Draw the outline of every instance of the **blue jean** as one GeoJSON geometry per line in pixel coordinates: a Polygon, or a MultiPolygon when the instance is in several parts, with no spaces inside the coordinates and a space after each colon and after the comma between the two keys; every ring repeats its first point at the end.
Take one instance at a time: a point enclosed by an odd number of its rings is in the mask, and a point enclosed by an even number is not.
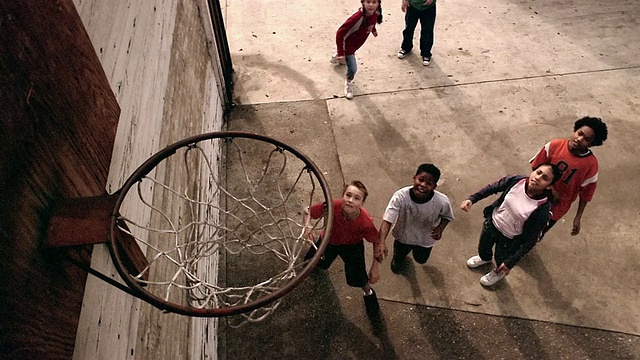
{"type": "Polygon", "coordinates": [[[347,69],[347,73],[346,76],[348,81],[352,81],[357,71],[357,59],[354,53],[351,55],[346,55],[345,57],[347,69]]]}
{"type": "Polygon", "coordinates": [[[414,33],[418,21],[419,19],[421,27],[420,36],[420,50],[421,56],[430,58],[432,55],[431,51],[434,43],[434,29],[436,17],[436,6],[434,5],[421,11],[418,10],[409,5],[407,8],[405,15],[405,28],[403,32],[403,39],[401,47],[404,50],[408,52],[412,50],[414,33]]]}

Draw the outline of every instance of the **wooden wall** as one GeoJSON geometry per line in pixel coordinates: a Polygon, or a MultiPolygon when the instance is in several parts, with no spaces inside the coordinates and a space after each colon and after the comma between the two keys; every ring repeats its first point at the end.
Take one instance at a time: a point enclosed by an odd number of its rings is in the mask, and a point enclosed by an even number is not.
{"type": "MultiPolygon", "coordinates": [[[[114,193],[142,162],[163,147],[187,136],[221,129],[224,119],[221,74],[217,57],[212,57],[213,43],[205,0],[77,0],[25,1],[0,0],[0,256],[0,359],[213,359],[217,357],[216,321],[166,314],[50,255],[44,255],[40,248],[40,238],[52,205],[56,198],[114,193]]],[[[119,280],[105,245],[96,245],[79,253],[93,268],[119,280]]],[[[125,204],[123,208],[140,222],[148,221],[149,214],[134,204],[125,204]]]]}
{"type": "MultiPolygon", "coordinates": [[[[0,358],[15,359],[69,359],[73,353],[86,273],[41,248],[42,235],[53,205],[62,197],[94,196],[104,194],[120,110],[87,34],[71,0],[48,1],[26,0],[22,1],[0,0],[0,259],[0,358]]],[[[78,253],[87,260],[91,253],[89,247],[78,253]]]]}
{"type": "MultiPolygon", "coordinates": [[[[218,130],[222,127],[224,113],[220,87],[223,82],[217,60],[211,60],[212,41],[205,1],[177,0],[115,0],[111,1],[91,0],[75,0],[76,5],[122,110],[107,185],[108,192],[116,191],[131,173],[145,160],[160,149],[178,140],[198,133],[218,130]]],[[[196,319],[170,314],[165,314],[95,278],[89,276],[77,336],[75,359],[216,359],[216,320],[196,319]]],[[[106,246],[94,246],[92,266],[118,279],[106,246]]],[[[127,214],[137,214],[137,220],[144,223],[149,221],[150,213],[138,204],[125,204],[127,214]]]]}

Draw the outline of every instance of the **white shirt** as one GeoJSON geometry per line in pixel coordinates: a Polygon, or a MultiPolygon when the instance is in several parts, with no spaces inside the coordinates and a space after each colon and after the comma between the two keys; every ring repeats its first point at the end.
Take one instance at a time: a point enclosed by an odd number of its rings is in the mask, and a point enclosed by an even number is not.
{"type": "Polygon", "coordinates": [[[523,178],[510,189],[501,205],[495,208],[492,214],[493,225],[507,238],[512,239],[522,233],[524,224],[529,217],[538,207],[546,202],[548,198],[540,199],[533,199],[527,195],[525,186],[527,179],[523,178]]]}
{"type": "Polygon", "coordinates": [[[428,202],[421,204],[415,202],[411,199],[410,194],[411,186],[407,186],[396,191],[391,198],[383,216],[383,220],[395,225],[392,230],[392,234],[396,240],[402,243],[410,245],[416,245],[424,247],[432,247],[436,241],[431,235],[431,229],[439,224],[442,218],[453,222],[454,217],[450,202],[446,195],[438,191],[434,191],[434,195],[428,202]]]}

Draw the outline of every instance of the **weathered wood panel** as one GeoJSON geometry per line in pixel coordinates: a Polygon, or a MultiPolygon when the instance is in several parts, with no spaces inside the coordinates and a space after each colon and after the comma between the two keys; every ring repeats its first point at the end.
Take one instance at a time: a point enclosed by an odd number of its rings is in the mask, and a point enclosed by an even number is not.
{"type": "MultiPolygon", "coordinates": [[[[116,191],[128,176],[145,160],[160,149],[180,139],[205,131],[220,130],[223,120],[223,105],[218,84],[220,73],[216,58],[212,61],[208,49],[212,40],[206,35],[206,18],[201,17],[209,11],[200,8],[206,1],[128,1],[75,0],[76,4],[122,109],[122,114],[116,138],[108,185],[108,191],[116,191]]],[[[196,319],[170,314],[166,314],[90,276],[87,282],[87,289],[78,331],[75,359],[143,359],[216,358],[216,321],[207,319],[196,319]]],[[[119,279],[105,246],[95,246],[91,265],[119,279]]],[[[124,206],[126,213],[136,215],[136,221],[147,224],[151,219],[147,208],[131,203],[124,206]]],[[[154,174],[159,177],[178,177],[184,175],[177,172],[154,174]]]]}
{"type": "MultiPolygon", "coordinates": [[[[0,244],[0,282],[0,358],[68,359],[72,356],[86,273],[39,248],[51,207],[58,198],[100,195],[104,193],[119,114],[119,109],[99,61],[72,2],[67,0],[41,2],[34,0],[17,1],[0,0],[0,244]]],[[[91,249],[77,252],[76,256],[88,259],[91,249]]]]}

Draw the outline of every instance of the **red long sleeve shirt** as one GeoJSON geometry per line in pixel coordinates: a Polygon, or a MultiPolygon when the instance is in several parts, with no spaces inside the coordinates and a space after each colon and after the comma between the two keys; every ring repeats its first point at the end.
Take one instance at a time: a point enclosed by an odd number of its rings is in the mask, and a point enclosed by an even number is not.
{"type": "Polygon", "coordinates": [[[365,16],[361,7],[341,25],[337,31],[336,36],[337,56],[353,55],[364,43],[375,27],[379,15],[375,13],[371,16],[365,16]]]}

